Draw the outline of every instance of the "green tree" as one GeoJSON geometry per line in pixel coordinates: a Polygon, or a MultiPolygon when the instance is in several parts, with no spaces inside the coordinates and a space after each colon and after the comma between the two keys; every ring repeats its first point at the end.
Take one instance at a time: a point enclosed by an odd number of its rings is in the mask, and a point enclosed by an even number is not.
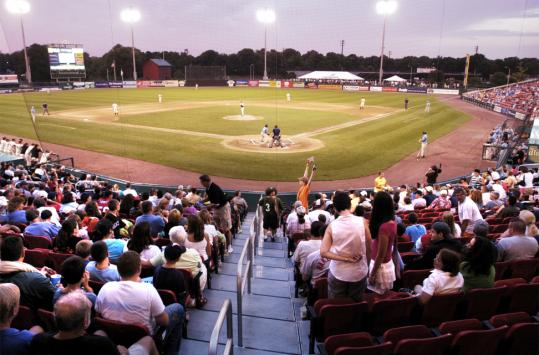
{"type": "Polygon", "coordinates": [[[490,84],[493,86],[500,86],[506,84],[507,80],[507,76],[506,73],[502,72],[496,72],[490,76],[490,84]]]}

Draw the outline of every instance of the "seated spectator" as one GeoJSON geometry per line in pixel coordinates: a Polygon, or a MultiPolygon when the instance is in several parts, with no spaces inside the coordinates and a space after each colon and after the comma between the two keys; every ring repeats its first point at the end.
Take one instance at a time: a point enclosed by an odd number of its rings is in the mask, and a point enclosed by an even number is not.
{"type": "Polygon", "coordinates": [[[115,238],[122,238],[121,231],[124,227],[125,229],[126,223],[120,217],[120,202],[115,199],[111,199],[107,204],[108,210],[105,216],[106,219],[110,220],[113,226],[114,234],[115,238]]]}
{"type": "Polygon", "coordinates": [[[426,206],[426,201],[423,197],[423,193],[421,190],[417,190],[415,193],[414,200],[413,198],[412,204],[414,208],[414,209],[427,207],[426,206]]]}
{"type": "Polygon", "coordinates": [[[117,266],[122,280],[118,282],[110,282],[104,285],[98,294],[95,309],[103,318],[117,321],[128,324],[140,324],[146,327],[152,335],[156,334],[160,327],[166,328],[166,335],[164,345],[164,354],[178,354],[181,343],[182,331],[185,315],[184,308],[179,303],[171,304],[165,307],[157,291],[153,285],[141,282],[140,278],[141,268],[141,260],[139,255],[132,251],[127,251],[120,258],[117,266]]]}
{"type": "Polygon", "coordinates": [[[25,198],[22,196],[15,196],[8,201],[7,206],[7,214],[4,216],[0,216],[0,222],[10,224],[27,224],[25,209],[24,211],[25,198]]]}
{"type": "Polygon", "coordinates": [[[432,271],[430,276],[423,281],[423,285],[416,285],[414,289],[415,294],[418,295],[419,302],[426,305],[432,296],[441,295],[455,294],[460,292],[464,284],[464,280],[462,275],[459,271],[460,255],[452,250],[446,249],[441,249],[437,254],[434,260],[434,270],[432,271]]]}
{"type": "Polygon", "coordinates": [[[404,269],[412,269],[416,270],[421,269],[431,269],[434,265],[434,260],[439,251],[444,248],[450,249],[459,253],[462,251],[462,244],[451,235],[449,226],[444,222],[435,222],[431,227],[431,237],[429,246],[426,248],[421,247],[423,246],[415,245],[425,250],[422,256],[406,264],[404,269]]]}
{"type": "MultiPolygon", "coordinates": [[[[57,211],[55,207],[51,206],[47,206],[47,199],[45,198],[38,198],[34,199],[33,204],[34,208],[38,211],[40,215],[46,210],[50,212],[51,213],[50,222],[54,224],[59,227],[61,226],[60,219],[60,218],[57,211]]],[[[60,206],[57,202],[50,201],[53,205],[60,206]]],[[[46,218],[40,217],[44,220],[48,218],[46,218]]]]}
{"type": "Polygon", "coordinates": [[[539,235],[539,230],[535,224],[536,222],[536,218],[533,212],[532,212],[528,210],[522,210],[519,214],[519,219],[520,219],[524,222],[526,226],[526,230],[525,235],[529,237],[535,237],[539,235]]]}
{"type": "Polygon", "coordinates": [[[430,205],[437,197],[433,192],[433,187],[431,186],[427,186],[425,187],[426,193],[424,196],[425,201],[426,199],[427,205],[427,206],[431,206],[430,205]]]}
{"type": "Polygon", "coordinates": [[[186,247],[181,247],[177,245],[170,245],[165,248],[164,255],[166,261],[164,264],[157,267],[154,273],[153,280],[153,284],[156,289],[161,289],[170,290],[175,293],[177,300],[185,307],[184,301],[186,290],[186,282],[182,273],[175,267],[182,254],[186,251],[186,247]]]}
{"type": "Polygon", "coordinates": [[[450,209],[452,205],[450,200],[448,197],[448,191],[444,189],[442,189],[439,196],[435,198],[432,202],[427,208],[429,210],[443,210],[450,209]]]}
{"type": "Polygon", "coordinates": [[[0,354],[19,355],[25,355],[29,354],[30,347],[30,343],[34,335],[41,333],[43,330],[40,326],[35,326],[28,330],[20,330],[10,327],[13,320],[17,315],[19,310],[20,291],[18,287],[11,283],[4,283],[0,285],[0,354]]]}
{"type": "Polygon", "coordinates": [[[139,197],[138,196],[138,194],[136,190],[132,188],[131,183],[127,182],[125,186],[125,190],[123,190],[121,194],[125,197],[124,198],[130,195],[135,198],[139,197]]]}
{"type": "Polygon", "coordinates": [[[185,242],[185,247],[193,249],[197,251],[200,255],[204,263],[211,257],[211,244],[208,235],[204,231],[204,225],[202,221],[199,216],[195,215],[190,215],[188,218],[188,236],[185,242]]]}
{"type": "Polygon", "coordinates": [[[498,218],[503,219],[507,217],[518,217],[520,210],[517,206],[517,197],[511,194],[508,198],[507,200],[507,204],[504,206],[500,207],[497,211],[493,216],[498,218]]]}
{"type": "Polygon", "coordinates": [[[79,291],[82,289],[87,298],[92,302],[92,306],[95,305],[96,296],[93,292],[93,290],[89,285],[90,276],[88,271],[85,271],[85,264],[82,258],[78,256],[71,256],[62,263],[61,270],[63,288],[57,288],[57,289],[53,298],[53,304],[55,303],[63,296],[74,291],[79,291]]]}
{"type": "Polygon", "coordinates": [[[474,237],[469,244],[468,250],[465,252],[463,260],[460,264],[460,271],[464,279],[463,292],[467,292],[472,289],[479,288],[490,288],[494,286],[495,276],[495,269],[494,264],[496,260],[497,254],[496,248],[490,240],[482,237],[474,237]]]}
{"type": "Polygon", "coordinates": [[[453,213],[449,211],[446,211],[442,216],[442,221],[446,223],[450,227],[450,231],[454,238],[459,239],[457,238],[461,238],[461,228],[455,221],[453,213]]]}
{"type": "Polygon", "coordinates": [[[399,212],[414,211],[414,205],[413,205],[410,197],[409,196],[405,196],[402,200],[402,203],[399,203],[399,207],[398,210],[399,212]]]}
{"type": "Polygon", "coordinates": [[[397,232],[398,242],[410,242],[411,240],[410,236],[409,236],[405,233],[406,231],[406,225],[402,223],[398,223],[397,226],[397,232]]]}
{"type": "Polygon", "coordinates": [[[137,252],[140,256],[142,260],[146,260],[147,261],[151,259],[155,256],[161,253],[161,251],[158,246],[154,245],[152,238],[150,236],[150,226],[148,222],[142,222],[134,226],[133,235],[124,248],[124,252],[130,250],[137,252]]]}
{"type": "MultiPolygon", "coordinates": [[[[295,250],[292,258],[296,265],[301,269],[306,258],[310,254],[315,251],[319,251],[320,249],[322,238],[325,232],[326,228],[325,224],[319,221],[315,221],[311,226],[309,240],[300,241],[295,250]]],[[[302,205],[297,209],[302,209],[303,207],[302,205]]]]}
{"type": "Polygon", "coordinates": [[[523,258],[533,258],[538,251],[539,247],[537,240],[535,238],[526,236],[526,225],[522,220],[515,218],[509,223],[508,234],[509,236],[501,238],[497,241],[498,257],[498,261],[508,261],[523,258]]]}
{"type": "Polygon", "coordinates": [[[85,266],[89,263],[90,259],[91,251],[92,244],[93,244],[91,240],[82,240],[77,243],[75,250],[75,255],[76,255],[83,259],[83,262],[85,266]]]}
{"type": "Polygon", "coordinates": [[[96,229],[94,233],[95,239],[104,241],[107,246],[108,250],[109,257],[112,262],[116,262],[124,251],[126,246],[127,242],[121,239],[115,239],[114,236],[113,226],[111,221],[107,219],[103,219],[96,225],[96,229]]]}
{"type": "Polygon", "coordinates": [[[136,218],[135,225],[136,225],[142,222],[148,222],[150,225],[150,232],[152,237],[158,236],[164,229],[165,224],[163,218],[160,216],[153,215],[153,205],[151,201],[145,201],[141,203],[142,215],[136,218]]]}
{"type": "Polygon", "coordinates": [[[31,305],[32,307],[50,309],[52,305],[52,299],[56,289],[45,275],[55,274],[54,271],[46,267],[39,270],[32,266],[23,262],[25,256],[24,251],[22,238],[18,236],[12,236],[4,238],[0,246],[0,283],[13,283],[19,288],[21,296],[20,303],[26,305],[31,305]]]}
{"type": "Polygon", "coordinates": [[[28,225],[25,229],[24,233],[27,235],[36,236],[44,236],[48,237],[52,241],[56,237],[60,229],[59,227],[54,224],[50,222],[51,214],[49,210],[44,210],[41,214],[41,219],[38,211],[33,209],[30,209],[25,212],[28,225]]]}
{"type": "Polygon", "coordinates": [[[503,206],[503,200],[502,202],[499,198],[499,193],[495,191],[491,191],[489,195],[489,201],[485,204],[484,208],[488,211],[497,211],[499,207],[503,206]]]}
{"type": "Polygon", "coordinates": [[[326,221],[326,225],[330,223],[334,220],[334,218],[329,212],[325,211],[325,206],[322,204],[317,204],[315,203],[312,211],[308,213],[308,219],[310,220],[311,224],[314,222],[319,220],[319,216],[321,215],[325,216],[326,221]]]}
{"type": "Polygon", "coordinates": [[[121,200],[119,212],[124,215],[126,216],[130,216],[132,211],[135,207],[135,200],[132,194],[127,194],[129,195],[125,195],[123,199],[121,200]]]}
{"type": "Polygon", "coordinates": [[[91,201],[86,204],[85,209],[85,214],[86,214],[82,220],[82,225],[87,229],[89,234],[92,234],[94,232],[95,228],[101,217],[101,215],[99,211],[97,203],[95,201],[91,201]]]}
{"type": "Polygon", "coordinates": [[[461,223],[462,235],[467,236],[473,235],[473,230],[474,224],[478,221],[483,220],[483,218],[476,203],[473,202],[470,198],[466,196],[466,193],[464,189],[460,187],[456,187],[454,191],[454,195],[458,202],[458,211],[459,219],[461,223]]]}
{"type": "Polygon", "coordinates": [[[85,269],[90,273],[90,279],[103,282],[114,281],[119,281],[120,277],[118,273],[116,265],[110,264],[108,253],[108,249],[106,243],[102,241],[96,241],[91,247],[91,254],[92,260],[87,264],[85,269]]]}
{"type": "MultiPolygon", "coordinates": [[[[195,250],[190,248],[186,248],[186,251],[181,256],[174,266],[178,269],[182,269],[189,270],[194,278],[201,272],[200,281],[200,286],[201,290],[204,290],[207,280],[207,270],[203,262],[199,253],[195,250]]],[[[185,247],[187,237],[187,233],[183,227],[180,226],[174,227],[169,232],[172,245],[177,245],[181,247],[185,247]]],[[[165,263],[166,259],[163,252],[161,254],[151,259],[149,263],[142,262],[144,264],[156,267],[165,263]]]]}
{"type": "Polygon", "coordinates": [[[78,207],[78,203],[76,201],[75,203],[75,198],[72,192],[68,191],[66,192],[65,192],[61,201],[60,213],[64,214],[68,214],[72,213],[76,211],[78,207]]]}
{"type": "Polygon", "coordinates": [[[408,226],[405,231],[405,234],[409,236],[410,237],[412,242],[416,243],[418,239],[419,239],[424,235],[427,233],[425,226],[421,224],[417,223],[418,219],[416,213],[410,213],[407,218],[408,222],[408,226]]]}
{"type": "MultiPolygon", "coordinates": [[[[217,229],[213,223],[211,215],[208,210],[205,209],[200,211],[199,216],[202,220],[204,224],[204,231],[209,237],[210,243],[213,244],[216,240],[220,240],[223,246],[226,242],[226,237],[217,229]]],[[[170,221],[170,215],[169,218],[170,221]]]]}
{"type": "Polygon", "coordinates": [[[302,206],[298,206],[295,211],[297,218],[291,219],[287,226],[287,232],[290,237],[296,233],[303,233],[307,231],[311,228],[311,223],[310,219],[306,218],[306,209],[302,206]]]}
{"type": "Polygon", "coordinates": [[[169,237],[169,233],[170,229],[177,226],[181,226],[185,227],[187,224],[187,218],[186,218],[182,216],[182,212],[183,208],[181,206],[177,206],[169,212],[168,220],[164,227],[164,237],[168,239],[169,237]]]}
{"type": "Polygon", "coordinates": [[[62,227],[59,231],[57,237],[53,241],[53,248],[55,252],[62,253],[72,253],[75,251],[76,245],[82,238],[77,237],[79,231],[77,223],[73,220],[67,219],[62,223],[62,227]]]}
{"type": "Polygon", "coordinates": [[[58,332],[49,332],[37,335],[32,339],[31,346],[31,354],[62,355],[66,355],[75,353],[79,355],[112,354],[116,355],[130,353],[135,354],[157,354],[157,350],[153,341],[149,336],[144,337],[127,349],[121,346],[117,346],[102,332],[98,332],[103,335],[91,334],[87,334],[86,330],[90,324],[91,320],[91,312],[92,306],[90,301],[86,298],[82,292],[72,292],[58,300],[54,308],[54,317],[58,332]]]}

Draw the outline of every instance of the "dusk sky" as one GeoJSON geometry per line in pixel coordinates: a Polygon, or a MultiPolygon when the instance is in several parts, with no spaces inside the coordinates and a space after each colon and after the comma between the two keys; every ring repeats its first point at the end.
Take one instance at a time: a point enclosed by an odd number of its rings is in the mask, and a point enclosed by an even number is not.
{"type": "MultiPolygon", "coordinates": [[[[133,5],[141,11],[142,19],[134,26],[136,47],[144,51],[187,50],[195,56],[208,49],[226,53],[236,52],[243,48],[263,48],[264,26],[256,21],[256,9],[268,7],[276,11],[276,22],[268,28],[268,49],[294,48],[303,53],[312,49],[322,52],[340,52],[340,40],[345,39],[344,53],[364,56],[379,55],[383,18],[375,12],[376,0],[198,0],[194,1],[162,0],[30,0],[32,10],[23,17],[27,43],[81,43],[90,55],[101,55],[116,43],[131,46],[129,26],[120,20],[120,10],[133,5]]],[[[392,58],[410,55],[445,56],[463,57],[466,53],[473,53],[475,45],[479,45],[479,52],[490,58],[519,57],[539,57],[539,0],[398,0],[398,11],[387,19],[386,52],[391,51],[392,58]]],[[[0,52],[9,52],[23,48],[18,18],[6,11],[5,0],[0,0],[0,52]]]]}

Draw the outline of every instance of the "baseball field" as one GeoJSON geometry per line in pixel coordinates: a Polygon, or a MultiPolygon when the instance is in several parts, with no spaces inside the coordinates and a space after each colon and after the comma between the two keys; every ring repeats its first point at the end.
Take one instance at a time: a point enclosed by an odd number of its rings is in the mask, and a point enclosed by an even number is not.
{"type": "Polygon", "coordinates": [[[470,117],[446,104],[443,96],[416,94],[357,92],[322,90],[254,88],[149,88],[145,89],[96,89],[0,95],[1,110],[0,133],[153,162],[181,169],[219,176],[258,180],[292,181],[300,174],[306,158],[314,156],[319,169],[318,180],[335,180],[365,176],[392,165],[418,149],[421,132],[427,131],[431,142],[466,122],[470,117]],[[267,148],[268,139],[262,144],[260,132],[265,123],[271,129],[277,124],[281,129],[284,147],[267,148]],[[50,116],[41,115],[41,105],[46,102],[49,106],[50,116]],[[112,103],[119,104],[119,116],[112,115],[112,103]],[[34,105],[38,114],[33,125],[30,111],[34,105]],[[245,103],[245,117],[240,117],[240,100],[245,103]],[[362,96],[366,99],[366,109],[360,110],[359,103],[362,96]],[[430,114],[424,111],[427,99],[431,102],[430,114]],[[409,110],[404,110],[405,96],[409,99],[409,110]],[[286,91],[291,93],[291,102],[286,102],[286,91]],[[158,104],[159,93],[164,100],[158,104]]]}

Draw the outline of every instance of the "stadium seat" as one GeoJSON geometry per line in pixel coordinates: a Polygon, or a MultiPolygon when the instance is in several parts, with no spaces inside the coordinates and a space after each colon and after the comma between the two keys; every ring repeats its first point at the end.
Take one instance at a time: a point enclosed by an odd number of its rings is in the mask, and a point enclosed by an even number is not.
{"type": "Polygon", "coordinates": [[[495,281],[510,277],[509,273],[510,273],[509,267],[511,263],[510,261],[505,261],[507,262],[497,262],[494,264],[495,268],[495,281]]]}
{"type": "Polygon", "coordinates": [[[51,250],[47,249],[29,249],[25,250],[24,262],[29,264],[37,268],[40,268],[47,265],[47,263],[51,250]]]}
{"type": "Polygon", "coordinates": [[[359,332],[355,333],[345,334],[331,336],[327,338],[323,345],[327,354],[330,355],[334,354],[338,348],[343,347],[359,347],[372,346],[374,343],[372,337],[369,333],[365,332],[359,332]]]}
{"type": "Polygon", "coordinates": [[[440,295],[434,296],[422,307],[422,311],[420,323],[429,326],[434,326],[446,321],[449,321],[455,319],[457,308],[463,298],[463,294],[459,293],[458,294],[444,295],[440,295]]]}
{"type": "Polygon", "coordinates": [[[539,267],[539,258],[531,258],[529,259],[523,259],[512,261],[509,267],[510,269],[512,279],[513,278],[517,278],[521,277],[529,281],[535,276],[537,275],[537,271],[539,267]]]}
{"type": "Polygon", "coordinates": [[[171,243],[170,239],[164,238],[158,238],[154,240],[154,244],[160,248],[165,247],[169,245],[171,245],[171,243]]]}
{"type": "Polygon", "coordinates": [[[438,329],[441,334],[451,334],[455,335],[462,331],[469,330],[480,330],[484,329],[483,325],[480,320],[476,319],[464,319],[462,320],[457,320],[445,322],[439,325],[438,329]]]}
{"type": "Polygon", "coordinates": [[[394,354],[405,355],[427,354],[432,355],[442,355],[446,354],[451,345],[452,335],[447,334],[442,336],[419,339],[405,339],[400,341],[395,347],[393,352],[394,354]]]}
{"type": "Polygon", "coordinates": [[[94,323],[97,329],[103,330],[112,341],[117,345],[121,345],[128,347],[143,337],[150,334],[149,333],[147,328],[141,325],[133,324],[127,324],[116,321],[104,319],[100,317],[94,317],[94,323]]]}
{"type": "Polygon", "coordinates": [[[522,355],[529,354],[531,355],[539,353],[539,323],[520,323],[512,326],[507,332],[502,342],[500,349],[500,354],[517,355],[522,355]]]}
{"type": "Polygon", "coordinates": [[[494,355],[499,343],[508,329],[506,325],[498,328],[486,330],[468,330],[462,331],[455,335],[451,347],[451,354],[458,355],[494,355]]]}
{"type": "Polygon", "coordinates": [[[495,282],[494,286],[497,287],[502,286],[506,286],[511,287],[518,284],[524,284],[528,282],[525,279],[521,278],[512,278],[510,279],[504,279],[496,281],[495,282]]]}
{"type": "Polygon", "coordinates": [[[497,328],[504,325],[511,326],[515,324],[522,323],[529,323],[535,321],[528,313],[524,312],[516,312],[512,313],[499,314],[491,317],[489,321],[493,327],[497,328]]]}
{"type": "Polygon", "coordinates": [[[59,273],[62,265],[65,260],[70,257],[74,255],[72,254],[68,254],[51,252],[48,259],[48,263],[51,268],[59,273]]]}
{"type": "Polygon", "coordinates": [[[526,312],[531,315],[535,314],[539,309],[539,284],[519,284],[509,287],[502,303],[501,309],[505,312],[526,312]]]}
{"type": "Polygon", "coordinates": [[[36,324],[36,314],[29,306],[21,305],[20,304],[19,309],[17,316],[12,320],[11,327],[22,330],[23,329],[29,329],[36,324]]]}
{"type": "Polygon", "coordinates": [[[344,347],[338,348],[334,354],[337,355],[386,355],[391,354],[391,350],[393,346],[391,343],[384,343],[382,344],[363,347],[344,347]]]}
{"type": "Polygon", "coordinates": [[[412,250],[414,246],[414,243],[410,241],[411,242],[398,242],[397,244],[398,250],[400,253],[404,252],[408,252],[412,250]]]}
{"type": "Polygon", "coordinates": [[[498,287],[490,288],[473,289],[468,292],[465,297],[466,306],[466,310],[463,317],[467,319],[472,318],[483,320],[489,319],[492,315],[496,314],[503,297],[507,290],[507,286],[502,286],[498,287]]]}
{"type": "MultiPolygon", "coordinates": [[[[142,265],[141,269],[141,273],[140,277],[143,278],[149,277],[153,277],[155,268],[152,266],[142,265]]],[[[208,269],[208,276],[210,271],[208,269]]]]}
{"type": "Polygon", "coordinates": [[[411,297],[410,295],[401,293],[394,297],[377,301],[372,305],[369,318],[372,322],[369,327],[370,330],[373,335],[380,335],[388,329],[395,327],[411,324],[411,319],[414,308],[417,306],[417,301],[416,297],[411,297]]]}
{"type": "Polygon", "coordinates": [[[46,331],[55,331],[57,330],[53,312],[46,310],[42,309],[38,309],[38,318],[40,323],[46,331]]]}
{"type": "Polygon", "coordinates": [[[402,261],[403,259],[404,264],[406,264],[414,260],[420,256],[420,254],[415,252],[402,252],[401,255],[402,261]]]}
{"type": "Polygon", "coordinates": [[[422,285],[424,280],[429,277],[430,273],[431,273],[431,269],[422,269],[420,270],[406,270],[402,275],[402,287],[407,288],[413,290],[416,285],[422,285]]]}
{"type": "Polygon", "coordinates": [[[171,290],[157,289],[158,293],[165,306],[176,303],[178,303],[178,301],[174,292],[170,291],[171,290]]]}
{"type": "Polygon", "coordinates": [[[97,295],[105,283],[105,282],[94,280],[90,279],[89,281],[89,285],[93,290],[94,294],[96,294],[97,295]]]}
{"type": "Polygon", "coordinates": [[[413,325],[407,326],[394,328],[387,330],[383,335],[383,342],[391,342],[395,347],[401,340],[410,339],[423,339],[430,338],[434,336],[433,332],[430,329],[423,325],[413,325]]]}
{"type": "Polygon", "coordinates": [[[50,238],[43,236],[36,236],[24,235],[23,237],[24,241],[24,245],[29,249],[41,248],[44,249],[52,249],[52,244],[50,238]]]}

